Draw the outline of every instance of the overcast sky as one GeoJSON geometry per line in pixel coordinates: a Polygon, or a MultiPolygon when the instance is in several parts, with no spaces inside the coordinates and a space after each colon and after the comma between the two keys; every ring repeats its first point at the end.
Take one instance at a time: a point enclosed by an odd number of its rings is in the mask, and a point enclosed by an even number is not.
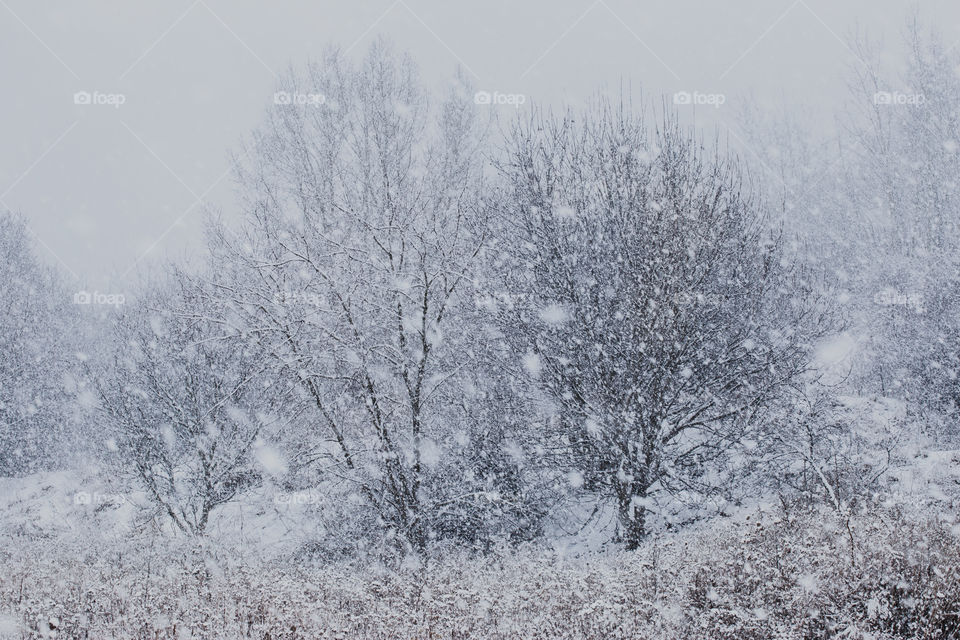
{"type": "MultiPolygon", "coordinates": [[[[336,43],[359,57],[379,34],[415,55],[427,83],[440,86],[459,64],[481,90],[520,94],[541,103],[578,103],[603,85],[616,88],[624,78],[649,95],[682,91],[724,95],[721,107],[698,106],[698,122],[714,127],[736,126],[736,111],[746,101],[804,103],[826,115],[844,101],[843,71],[856,61],[844,41],[856,30],[889,40],[891,53],[913,5],[902,0],[486,0],[478,3],[435,0],[388,0],[341,2],[214,0],[168,0],[164,2],[95,2],[88,0],[0,0],[0,73],[4,98],[0,103],[0,207],[23,213],[41,244],[40,252],[84,288],[110,289],[131,281],[139,267],[197,251],[204,205],[234,211],[228,153],[258,122],[272,100],[278,75],[336,43]],[[101,101],[124,104],[75,104],[75,92],[99,93],[101,101]]],[[[919,3],[922,20],[936,25],[949,45],[960,40],[960,4],[955,0],[926,0],[919,3]]]]}

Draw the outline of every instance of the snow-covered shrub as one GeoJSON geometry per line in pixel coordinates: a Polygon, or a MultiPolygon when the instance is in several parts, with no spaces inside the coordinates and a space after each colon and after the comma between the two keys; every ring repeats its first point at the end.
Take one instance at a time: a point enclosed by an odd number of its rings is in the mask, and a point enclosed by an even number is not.
{"type": "Polygon", "coordinates": [[[797,393],[781,404],[779,413],[773,411],[755,451],[763,461],[754,480],[758,491],[774,491],[783,504],[819,502],[844,513],[856,502],[887,491],[890,471],[907,463],[905,450],[910,444],[909,419],[903,402],[886,398],[863,398],[833,395],[832,390],[812,387],[803,394],[797,393]]]}
{"type": "Polygon", "coordinates": [[[258,347],[225,332],[208,318],[217,314],[204,293],[181,277],[168,287],[154,289],[116,318],[116,353],[93,374],[99,395],[99,407],[118,455],[117,470],[137,478],[161,516],[168,517],[179,530],[194,535],[203,534],[212,511],[260,483],[264,475],[281,473],[285,464],[269,445],[283,431],[288,397],[281,385],[269,377],[258,347]]]}
{"type": "Polygon", "coordinates": [[[690,598],[688,637],[734,638],[775,638],[848,637],[855,638],[960,638],[960,565],[956,527],[936,521],[912,522],[916,515],[887,510],[877,517],[865,515],[849,522],[825,511],[813,509],[774,521],[760,519],[737,534],[718,538],[720,553],[696,568],[690,598]]]}
{"type": "MultiPolygon", "coordinates": [[[[536,545],[504,546],[482,555],[452,550],[391,567],[360,555],[332,562],[313,562],[298,556],[261,557],[251,545],[217,546],[211,533],[199,547],[194,539],[174,538],[141,527],[118,532],[109,526],[109,510],[71,517],[72,527],[48,527],[42,535],[22,534],[0,522],[5,544],[0,549],[0,630],[10,638],[72,637],[181,639],[284,638],[547,638],[796,639],[835,637],[861,640],[960,639],[960,528],[951,514],[934,519],[911,504],[864,503],[846,519],[828,507],[756,510],[644,541],[636,551],[578,555],[557,553],[536,545]]],[[[5,495],[51,499],[49,491],[22,491],[6,484],[5,495]]],[[[3,505],[8,514],[30,507],[24,502],[3,505]]]]}

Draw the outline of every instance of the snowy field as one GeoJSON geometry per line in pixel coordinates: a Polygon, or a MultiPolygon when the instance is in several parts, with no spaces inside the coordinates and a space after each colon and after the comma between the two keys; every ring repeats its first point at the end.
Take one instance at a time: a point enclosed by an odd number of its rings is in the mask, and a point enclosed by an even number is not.
{"type": "Polygon", "coordinates": [[[311,561],[298,543],[308,539],[301,508],[263,499],[234,505],[199,546],[137,522],[135,504],[144,497],[117,493],[118,487],[70,473],[40,474],[1,482],[4,545],[0,553],[0,637],[5,638],[638,638],[794,639],[828,637],[873,639],[954,637],[960,627],[960,524],[954,515],[960,476],[960,454],[919,454],[916,464],[900,468],[895,485],[912,488],[843,518],[830,508],[785,510],[775,504],[760,504],[686,530],[653,538],[636,551],[582,549],[575,544],[503,546],[481,554],[444,549],[424,559],[311,561]]]}

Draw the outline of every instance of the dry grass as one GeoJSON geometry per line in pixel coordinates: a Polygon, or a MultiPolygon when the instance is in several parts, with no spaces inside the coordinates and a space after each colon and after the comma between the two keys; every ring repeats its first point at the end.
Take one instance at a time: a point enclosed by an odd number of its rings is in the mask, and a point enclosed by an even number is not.
{"type": "Polygon", "coordinates": [[[192,551],[165,541],[162,548],[131,545],[125,550],[92,550],[81,541],[18,539],[0,556],[0,610],[6,617],[0,637],[25,638],[107,638],[565,638],[915,638],[943,639],[960,637],[960,544],[949,528],[934,522],[912,523],[897,512],[852,520],[853,548],[845,523],[821,512],[788,519],[783,517],[662,538],[635,552],[567,559],[530,549],[478,557],[444,553],[423,566],[389,569],[375,564],[322,566],[290,563],[254,566],[207,551],[192,551]]]}

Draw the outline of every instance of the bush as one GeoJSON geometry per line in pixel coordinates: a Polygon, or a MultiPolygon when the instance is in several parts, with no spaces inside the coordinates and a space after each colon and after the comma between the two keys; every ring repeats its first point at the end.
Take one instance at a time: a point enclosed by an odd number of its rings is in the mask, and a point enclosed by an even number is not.
{"type": "Polygon", "coordinates": [[[960,638],[960,546],[955,530],[943,522],[916,519],[910,512],[873,505],[871,516],[853,516],[849,534],[844,522],[828,511],[811,510],[802,514],[760,513],[737,522],[647,541],[638,551],[575,557],[530,548],[478,556],[451,554],[419,564],[389,569],[375,563],[312,565],[308,562],[256,564],[211,548],[179,546],[168,538],[143,538],[91,553],[89,540],[61,540],[54,546],[14,537],[0,556],[0,614],[7,613],[4,629],[9,637],[36,638],[56,629],[59,637],[136,638],[489,638],[707,638],[714,639],[785,638],[960,638]]]}

